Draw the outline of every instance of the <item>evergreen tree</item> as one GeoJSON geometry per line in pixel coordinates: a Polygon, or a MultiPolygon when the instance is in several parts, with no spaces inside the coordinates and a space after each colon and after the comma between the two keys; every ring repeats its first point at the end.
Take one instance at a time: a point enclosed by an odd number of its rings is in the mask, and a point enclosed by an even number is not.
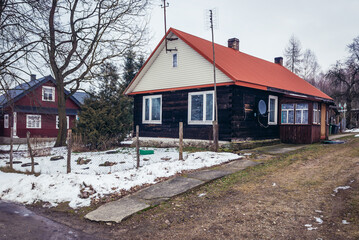
{"type": "Polygon", "coordinates": [[[97,78],[100,82],[100,89],[98,93],[92,92],[89,98],[85,100],[82,110],[79,116],[79,120],[77,124],[76,132],[82,135],[84,140],[85,145],[91,149],[104,150],[118,145],[126,136],[132,128],[132,99],[123,95],[123,89],[120,83],[116,67],[110,63],[105,63],[101,69],[101,75],[97,78]]]}
{"type": "Polygon", "coordinates": [[[125,62],[123,68],[124,68],[123,79],[124,83],[123,83],[125,88],[127,87],[135,76],[137,72],[138,68],[136,65],[136,55],[133,49],[130,49],[126,52],[125,57],[125,62]]]}

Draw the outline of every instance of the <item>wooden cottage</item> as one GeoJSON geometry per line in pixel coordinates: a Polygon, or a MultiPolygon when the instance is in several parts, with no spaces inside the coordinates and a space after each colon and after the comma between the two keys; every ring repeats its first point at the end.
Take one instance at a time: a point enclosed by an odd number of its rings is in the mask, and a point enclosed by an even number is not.
{"type": "MultiPolygon", "coordinates": [[[[239,51],[239,39],[233,38],[228,41],[228,47],[215,44],[218,106],[219,140],[235,140],[280,138],[282,142],[293,143],[310,143],[317,142],[328,137],[328,106],[333,104],[333,99],[287,69],[283,66],[283,58],[276,58],[274,63],[263,60],[239,51]]],[[[134,125],[140,125],[140,137],[155,137],[178,138],[178,122],[184,122],[184,138],[191,139],[203,139],[207,140],[212,138],[212,122],[214,118],[213,89],[213,72],[212,43],[208,41],[181,31],[171,28],[147,60],[142,68],[126,90],[126,94],[134,97],[134,125]]]]}
{"type": "MultiPolygon", "coordinates": [[[[13,129],[13,136],[16,138],[26,138],[27,131],[29,131],[32,137],[56,137],[58,132],[58,120],[57,97],[54,78],[52,76],[48,76],[37,79],[35,75],[31,75],[31,79],[29,82],[21,84],[12,89],[9,90],[7,94],[0,96],[0,138],[7,143],[6,138],[10,137],[11,126],[13,129]]],[[[77,115],[84,100],[86,93],[78,93],[66,99],[66,106],[67,124],[68,128],[72,128],[77,115]]]]}

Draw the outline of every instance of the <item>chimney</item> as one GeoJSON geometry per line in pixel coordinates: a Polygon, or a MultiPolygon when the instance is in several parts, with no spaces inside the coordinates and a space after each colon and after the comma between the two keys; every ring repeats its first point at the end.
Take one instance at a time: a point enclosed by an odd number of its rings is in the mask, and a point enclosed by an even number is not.
{"type": "Polygon", "coordinates": [[[30,78],[31,81],[36,80],[36,74],[32,74],[31,73],[30,78]]]}
{"type": "Polygon", "coordinates": [[[275,58],[274,59],[274,63],[279,64],[279,65],[283,66],[283,57],[277,57],[275,58]]]}
{"type": "Polygon", "coordinates": [[[228,47],[233,49],[239,51],[239,39],[237,38],[230,38],[232,39],[228,39],[228,47]]]}

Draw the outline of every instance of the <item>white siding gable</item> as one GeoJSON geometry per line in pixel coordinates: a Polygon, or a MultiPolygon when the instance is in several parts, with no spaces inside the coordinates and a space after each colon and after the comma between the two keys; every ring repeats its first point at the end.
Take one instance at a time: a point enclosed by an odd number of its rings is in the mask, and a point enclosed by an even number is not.
{"type": "MultiPolygon", "coordinates": [[[[151,59],[144,68],[133,84],[126,93],[166,89],[173,88],[196,86],[200,85],[213,84],[213,65],[179,38],[178,40],[168,41],[168,48],[171,49],[177,48],[177,51],[167,52],[167,54],[163,44],[156,50],[160,52],[153,55],[151,59]],[[173,53],[177,53],[178,66],[173,68],[173,53]]],[[[231,79],[217,68],[216,71],[216,77],[217,83],[233,82],[231,79]]],[[[171,35],[172,39],[177,36],[171,35]]]]}

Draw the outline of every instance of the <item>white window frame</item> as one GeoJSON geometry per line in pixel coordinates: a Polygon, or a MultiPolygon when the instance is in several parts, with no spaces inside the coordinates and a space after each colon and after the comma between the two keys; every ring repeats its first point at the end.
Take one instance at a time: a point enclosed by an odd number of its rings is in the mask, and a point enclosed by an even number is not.
{"type": "Polygon", "coordinates": [[[191,125],[210,125],[213,123],[214,115],[214,91],[202,91],[200,92],[194,92],[188,93],[188,124],[191,125]],[[195,120],[191,120],[191,116],[192,96],[194,95],[203,95],[203,112],[202,121],[195,120]],[[212,95],[213,100],[212,103],[212,120],[205,120],[206,118],[206,110],[207,94],[208,94],[211,93],[212,95]]]}
{"type": "Polygon", "coordinates": [[[320,103],[316,102],[314,102],[313,105],[313,124],[319,124],[319,125],[321,124],[321,120],[320,116],[321,114],[320,103]],[[317,104],[317,108],[314,108],[314,105],[317,104]]]}
{"type": "Polygon", "coordinates": [[[47,86],[43,86],[42,89],[42,101],[53,102],[55,102],[55,87],[47,86]],[[48,100],[50,99],[45,99],[45,89],[53,91],[52,92],[52,98],[54,99],[48,100]]]}
{"type": "Polygon", "coordinates": [[[162,124],[162,95],[150,95],[148,96],[143,96],[142,117],[142,123],[153,124],[162,124]],[[152,120],[152,99],[157,99],[155,98],[160,98],[160,119],[158,120],[152,120]],[[149,120],[145,120],[145,103],[146,99],[149,99],[149,120]]]}
{"type": "Polygon", "coordinates": [[[293,107],[295,107],[294,116],[294,121],[296,125],[308,125],[309,123],[309,104],[307,103],[298,103],[293,107]],[[304,111],[307,110],[308,116],[308,121],[307,123],[303,123],[304,115],[304,111]],[[299,123],[298,124],[296,120],[297,116],[297,111],[300,111],[301,113],[301,122],[299,123]],[[307,108],[305,109],[297,109],[297,105],[299,104],[307,104],[307,108]]]}
{"type": "Polygon", "coordinates": [[[268,124],[271,125],[277,125],[278,121],[278,98],[277,96],[269,95],[268,104],[268,124]],[[272,123],[270,120],[270,112],[271,114],[270,101],[272,99],[276,100],[275,101],[274,117],[274,121],[272,123]]]}
{"type": "Polygon", "coordinates": [[[293,125],[295,122],[295,104],[291,103],[282,103],[281,108],[281,124],[284,125],[293,125]],[[291,111],[293,111],[293,123],[288,123],[289,117],[289,111],[293,110],[291,111]],[[286,119],[286,123],[283,123],[282,120],[282,112],[285,111],[287,112],[286,117],[287,115],[286,119]],[[293,108],[289,109],[283,109],[282,105],[284,105],[285,104],[289,104],[293,105],[293,108]]]}
{"type": "MultiPolygon", "coordinates": [[[[56,129],[59,129],[59,117],[57,114],[56,119],[56,124],[55,122],[56,126],[56,129]]],[[[69,129],[69,116],[66,116],[67,120],[67,129],[69,129]]]]}
{"type": "Polygon", "coordinates": [[[173,68],[177,68],[178,66],[178,54],[177,53],[173,53],[172,56],[172,64],[173,68]]]}
{"type": "Polygon", "coordinates": [[[5,114],[4,117],[4,128],[9,128],[9,114],[5,114]]]}
{"type": "Polygon", "coordinates": [[[26,117],[26,128],[29,129],[41,129],[42,122],[41,117],[41,115],[37,115],[27,114],[26,117]],[[39,117],[39,123],[37,127],[36,124],[34,126],[30,126],[29,121],[29,117],[39,117]]]}

